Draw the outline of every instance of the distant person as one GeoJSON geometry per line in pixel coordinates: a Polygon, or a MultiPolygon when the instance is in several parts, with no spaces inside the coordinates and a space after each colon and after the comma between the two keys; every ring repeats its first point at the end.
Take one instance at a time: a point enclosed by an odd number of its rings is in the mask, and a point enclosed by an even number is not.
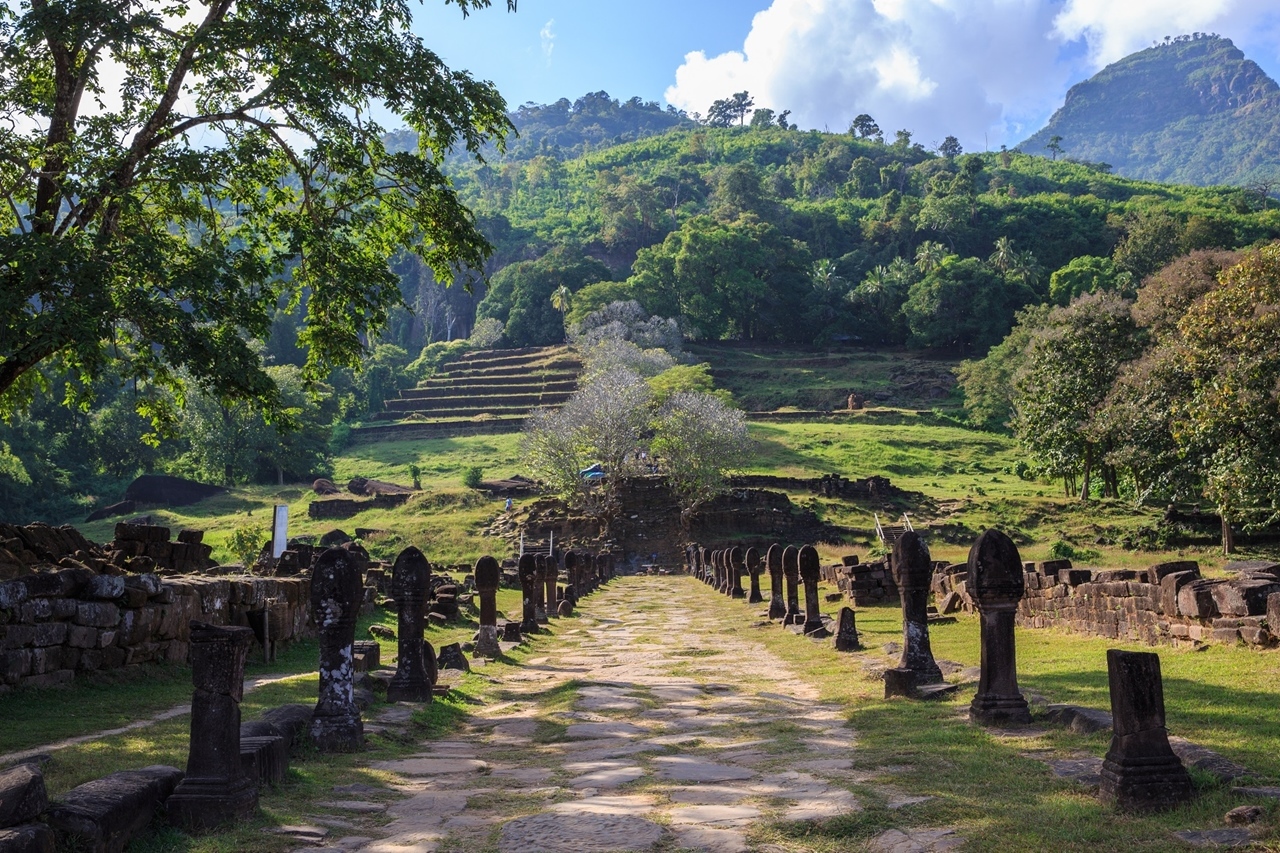
{"type": "Polygon", "coordinates": [[[505,510],[509,513],[512,509],[513,505],[513,501],[509,496],[505,502],[505,510]]]}

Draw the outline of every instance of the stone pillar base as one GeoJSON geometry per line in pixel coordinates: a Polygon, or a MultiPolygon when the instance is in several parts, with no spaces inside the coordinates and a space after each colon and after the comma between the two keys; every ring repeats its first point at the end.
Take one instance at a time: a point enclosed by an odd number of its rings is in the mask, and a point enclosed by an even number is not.
{"type": "Polygon", "coordinates": [[[232,781],[186,777],[164,803],[170,823],[188,832],[197,832],[211,829],[223,824],[248,818],[256,812],[259,798],[257,780],[242,777],[232,781]]]}
{"type": "Polygon", "coordinates": [[[474,654],[481,657],[490,658],[498,658],[501,654],[501,649],[499,645],[496,626],[481,625],[476,636],[474,654]]]}
{"type": "Polygon", "coordinates": [[[1165,758],[1127,758],[1108,755],[1101,770],[1100,797],[1103,801],[1113,803],[1124,811],[1154,811],[1170,808],[1190,800],[1193,795],[1191,778],[1179,758],[1171,752],[1165,758]]]}
{"type": "Polygon", "coordinates": [[[362,721],[357,712],[354,716],[326,717],[317,716],[313,718],[310,729],[311,740],[319,752],[351,752],[363,749],[364,741],[362,721]]]}
{"type": "Polygon", "coordinates": [[[983,725],[1026,724],[1032,722],[1028,704],[1022,695],[1006,696],[979,693],[974,699],[969,710],[969,717],[972,722],[983,725]]]}

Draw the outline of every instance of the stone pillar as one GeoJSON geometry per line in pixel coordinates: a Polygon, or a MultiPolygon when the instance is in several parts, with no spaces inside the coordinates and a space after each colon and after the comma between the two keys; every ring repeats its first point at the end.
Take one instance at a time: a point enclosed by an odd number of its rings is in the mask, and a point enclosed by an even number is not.
{"type": "Polygon", "coordinates": [[[722,549],[717,552],[721,573],[721,579],[720,592],[726,596],[731,596],[733,591],[732,568],[729,556],[729,549],[722,549]]]}
{"type": "Polygon", "coordinates": [[[522,590],[523,609],[521,627],[522,633],[534,633],[538,631],[536,616],[536,589],[537,582],[536,559],[533,554],[527,553],[520,556],[517,571],[522,590]]]}
{"type": "Polygon", "coordinates": [[[763,598],[760,586],[761,561],[759,552],[754,547],[747,549],[745,557],[746,567],[750,580],[750,592],[747,600],[748,604],[763,603],[763,598]]]}
{"type": "Polygon", "coordinates": [[[244,665],[254,633],[248,628],[215,626],[193,621],[191,625],[190,652],[194,685],[191,716],[191,734],[186,775],[166,802],[170,823],[189,831],[205,830],[224,823],[249,818],[258,806],[257,780],[245,775],[240,756],[240,704],[243,694],[244,665]]]}
{"type": "Polygon", "coordinates": [[[1110,692],[1113,721],[1113,736],[1101,772],[1100,796],[1127,811],[1151,811],[1171,807],[1190,800],[1193,793],[1189,774],[1170,746],[1167,733],[1159,658],[1157,654],[1110,649],[1107,653],[1110,692]]]}
{"type": "Polygon", "coordinates": [[[1016,674],[1015,623],[1016,610],[1025,590],[1025,580],[1021,557],[1014,542],[1000,531],[992,529],[982,534],[971,548],[968,558],[968,589],[979,611],[981,628],[981,671],[978,691],[970,707],[970,719],[976,723],[994,725],[1031,722],[1028,704],[1019,691],[1016,674]]]}
{"type": "Polygon", "coordinates": [[[841,608],[839,614],[837,631],[834,643],[835,650],[843,652],[856,651],[862,648],[856,627],[856,618],[854,610],[846,606],[841,608]]]}
{"type": "Polygon", "coordinates": [[[576,604],[579,593],[580,572],[579,567],[579,554],[573,550],[565,553],[564,562],[566,577],[566,597],[576,604]]]}
{"type": "Polygon", "coordinates": [[[545,573],[545,592],[546,610],[548,617],[558,616],[557,606],[558,608],[557,586],[559,575],[559,553],[553,553],[547,557],[545,573]]]}
{"type": "Polygon", "coordinates": [[[387,701],[428,702],[432,701],[432,689],[424,658],[424,646],[425,607],[430,589],[431,567],[427,559],[417,547],[409,546],[398,555],[392,569],[391,596],[397,603],[398,615],[398,647],[397,670],[387,686],[387,701]]]}
{"type": "Polygon", "coordinates": [[[320,681],[318,702],[313,714],[309,735],[319,752],[349,752],[363,747],[363,727],[359,711],[354,702],[353,644],[356,619],[362,600],[362,580],[353,555],[339,548],[330,548],[321,554],[312,570],[311,602],[314,621],[318,629],[320,651],[319,656],[320,681]]]}
{"type": "Polygon", "coordinates": [[[548,624],[548,619],[546,609],[546,601],[545,597],[548,557],[544,554],[535,554],[534,600],[535,612],[535,620],[537,624],[548,624]]]}
{"type": "Polygon", "coordinates": [[[892,571],[901,596],[903,619],[903,650],[899,668],[911,671],[916,685],[938,684],[943,681],[941,672],[932,655],[928,633],[927,611],[932,571],[932,561],[928,548],[916,532],[908,531],[895,543],[891,559],[892,571]]]}
{"type": "Polygon", "coordinates": [[[783,597],[783,584],[784,578],[782,557],[783,553],[782,547],[775,543],[766,552],[765,563],[770,576],[771,590],[771,596],[768,616],[769,620],[782,619],[786,613],[786,606],[783,597]]]}
{"type": "Polygon", "coordinates": [[[731,582],[730,587],[730,595],[736,599],[745,599],[747,595],[742,584],[742,576],[745,569],[745,563],[742,548],[735,547],[727,552],[727,560],[729,564],[731,582]]]}
{"type": "Polygon", "coordinates": [[[805,635],[823,638],[830,636],[821,617],[821,606],[818,588],[821,570],[820,558],[815,548],[809,544],[800,549],[797,557],[799,574],[803,582],[805,598],[805,613],[802,630],[805,635]]]}
{"type": "Polygon", "coordinates": [[[711,551],[710,557],[714,580],[713,581],[713,586],[716,591],[723,594],[725,589],[725,574],[720,557],[721,553],[719,549],[711,551]]]}
{"type": "Polygon", "coordinates": [[[782,552],[782,567],[786,585],[786,609],[783,619],[783,626],[798,625],[803,623],[804,619],[799,606],[799,567],[798,560],[799,550],[794,546],[787,546],[782,552]]]}
{"type": "Polygon", "coordinates": [[[700,557],[703,568],[704,580],[709,586],[714,586],[716,576],[713,558],[711,549],[702,548],[700,552],[700,557]]]}
{"type": "Polygon", "coordinates": [[[491,556],[484,556],[477,561],[474,570],[474,577],[480,601],[479,627],[475,642],[475,654],[487,658],[497,658],[502,654],[498,640],[497,627],[496,595],[501,581],[501,568],[497,560],[491,556]]]}

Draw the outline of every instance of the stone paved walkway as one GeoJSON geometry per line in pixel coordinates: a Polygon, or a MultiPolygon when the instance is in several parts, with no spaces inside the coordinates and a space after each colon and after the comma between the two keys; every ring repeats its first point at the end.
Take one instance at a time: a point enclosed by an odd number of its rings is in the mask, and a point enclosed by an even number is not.
{"type": "MultiPolygon", "coordinates": [[[[825,820],[863,808],[849,786],[870,783],[876,775],[851,770],[858,740],[840,708],[816,702],[817,692],[754,639],[748,627],[760,606],[746,607],[737,626],[681,603],[703,593],[686,577],[621,578],[583,602],[581,618],[561,623],[553,646],[499,683],[500,702],[479,708],[462,734],[449,741],[426,741],[420,754],[374,766],[393,774],[406,798],[389,806],[382,839],[332,834],[324,849],[390,853],[495,850],[504,853],[590,853],[610,851],[790,851],[804,848],[752,844],[752,827],[766,820],[825,820]]],[[[886,834],[871,843],[871,849],[906,851],[946,850],[962,842],[953,833],[912,830],[886,834]]],[[[410,709],[397,705],[385,711],[382,723],[404,718],[410,709]]],[[[906,797],[897,805],[908,806],[920,800],[906,797]]]]}

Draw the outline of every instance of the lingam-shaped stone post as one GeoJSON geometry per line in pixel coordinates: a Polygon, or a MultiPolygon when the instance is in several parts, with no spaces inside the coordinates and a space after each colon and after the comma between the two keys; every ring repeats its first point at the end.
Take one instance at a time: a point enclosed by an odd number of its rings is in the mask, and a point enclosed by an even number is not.
{"type": "Polygon", "coordinates": [[[783,626],[802,624],[804,620],[799,607],[799,567],[798,560],[799,550],[794,546],[787,546],[782,552],[782,567],[786,585],[786,611],[783,618],[783,626]]]}
{"type": "Polygon", "coordinates": [[[423,641],[425,618],[425,607],[430,588],[431,567],[427,559],[417,547],[409,546],[398,555],[392,569],[391,597],[396,601],[398,612],[398,647],[397,670],[387,686],[387,701],[428,702],[432,700],[431,680],[426,667],[423,641]]]}
{"type": "Polygon", "coordinates": [[[729,557],[729,549],[721,549],[717,552],[721,575],[721,582],[719,591],[726,596],[730,596],[732,593],[733,585],[731,575],[731,567],[729,557]]]}
{"type": "Polygon", "coordinates": [[[355,626],[363,592],[361,575],[352,554],[339,548],[330,548],[321,554],[312,570],[311,601],[313,616],[319,635],[319,694],[310,729],[312,742],[319,752],[351,752],[363,747],[363,728],[360,713],[354,702],[354,672],[353,647],[355,626]]]}
{"type": "Polygon", "coordinates": [[[746,598],[746,593],[742,584],[742,575],[745,569],[745,563],[742,549],[738,546],[729,550],[727,557],[730,568],[731,583],[730,588],[730,596],[736,599],[746,598]]]}
{"type": "Polygon", "coordinates": [[[548,558],[546,554],[536,554],[535,559],[535,587],[534,591],[535,619],[537,624],[547,624],[548,621],[545,596],[548,558]]]}
{"type": "Polygon", "coordinates": [[[760,554],[756,548],[752,547],[746,551],[745,557],[746,567],[750,580],[750,592],[747,600],[748,604],[763,603],[763,598],[760,586],[761,563],[760,554]]]}
{"type": "Polygon", "coordinates": [[[252,815],[258,806],[258,781],[245,775],[240,758],[240,731],[244,668],[253,633],[249,628],[216,626],[193,621],[191,625],[190,651],[194,689],[192,704],[189,755],[186,774],[166,803],[169,820],[175,825],[189,831],[203,830],[252,815]]]}
{"type": "Polygon", "coordinates": [[[994,725],[1031,722],[1028,704],[1018,689],[1016,670],[1015,625],[1016,610],[1026,588],[1021,556],[1015,544],[1005,533],[992,529],[982,534],[971,548],[968,558],[968,588],[980,613],[981,637],[981,670],[978,691],[970,707],[970,720],[981,724],[994,725]]]}
{"type": "Polygon", "coordinates": [[[916,531],[907,531],[894,544],[891,560],[893,575],[901,596],[903,621],[903,650],[898,669],[910,671],[912,683],[916,686],[935,684],[943,682],[942,674],[932,654],[928,633],[927,610],[932,570],[932,562],[928,548],[916,531]]]}
{"type": "Polygon", "coordinates": [[[717,576],[715,572],[715,568],[713,558],[713,552],[709,549],[705,548],[701,548],[700,553],[700,557],[703,568],[704,582],[711,586],[715,586],[717,576]]]}
{"type": "Polygon", "coordinates": [[[559,554],[555,552],[547,556],[545,574],[545,590],[546,610],[548,617],[558,616],[558,604],[557,585],[559,577],[559,554]]]}
{"type": "Polygon", "coordinates": [[[480,601],[479,627],[475,641],[475,654],[488,658],[498,658],[501,654],[501,649],[498,641],[496,596],[501,580],[501,566],[493,556],[484,556],[479,559],[474,568],[474,578],[480,601]]]}
{"type": "Polygon", "coordinates": [[[782,555],[783,555],[783,547],[775,543],[767,550],[765,560],[770,577],[771,591],[771,597],[768,615],[769,620],[782,619],[786,614],[786,607],[783,597],[783,583],[784,579],[782,555]]]}
{"type": "Polygon", "coordinates": [[[527,553],[520,556],[517,567],[518,578],[521,584],[523,605],[522,620],[520,628],[522,633],[536,633],[538,629],[536,617],[536,592],[537,576],[535,555],[527,553]]]}
{"type": "Polygon", "coordinates": [[[1113,721],[1113,735],[1101,772],[1100,794],[1103,799],[1129,811],[1150,811],[1171,807],[1191,799],[1193,791],[1188,772],[1170,746],[1166,727],[1160,662],[1157,654],[1110,649],[1107,654],[1110,693],[1113,721]]]}
{"type": "Polygon", "coordinates": [[[812,545],[805,545],[800,549],[797,557],[799,574],[803,582],[805,598],[805,614],[802,631],[805,635],[820,638],[831,636],[821,617],[818,587],[821,571],[820,556],[812,545]]]}
{"type": "Polygon", "coordinates": [[[566,597],[575,606],[579,595],[579,583],[580,579],[579,564],[579,554],[572,550],[565,553],[564,562],[566,577],[566,597]]]}

